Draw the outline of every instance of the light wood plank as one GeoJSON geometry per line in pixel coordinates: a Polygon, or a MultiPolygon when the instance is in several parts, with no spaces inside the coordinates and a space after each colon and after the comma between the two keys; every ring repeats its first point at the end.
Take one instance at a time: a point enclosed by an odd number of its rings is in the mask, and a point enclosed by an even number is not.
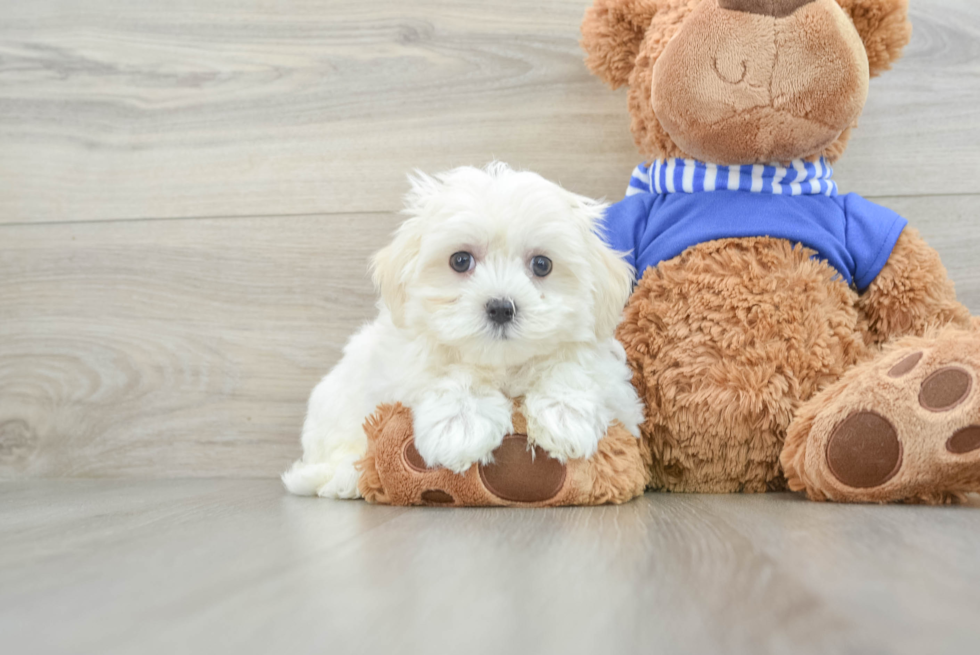
{"type": "Polygon", "coordinates": [[[971,0],[910,0],[913,37],[903,56],[890,71],[872,81],[868,102],[848,150],[835,167],[835,175],[845,188],[868,196],[977,193],[976,181],[980,175],[980,114],[975,109],[980,97],[980,4],[971,0]]]}
{"type": "MultiPolygon", "coordinates": [[[[389,214],[355,214],[342,216],[76,223],[0,226],[0,398],[0,477],[63,476],[181,477],[186,476],[275,476],[299,454],[298,433],[310,388],[335,363],[349,334],[374,315],[374,296],[366,273],[369,254],[383,244],[399,218],[389,214]]],[[[980,211],[980,195],[924,198],[885,198],[880,201],[905,214],[940,251],[965,303],[980,314],[980,278],[974,256],[980,249],[980,233],[974,227],[980,211]]]]}
{"type": "Polygon", "coordinates": [[[742,502],[730,497],[718,502],[708,497],[699,497],[700,509],[710,513],[713,518],[741,531],[754,546],[786,568],[805,586],[851,619],[870,644],[864,652],[926,653],[931,652],[954,652],[977,640],[980,625],[975,618],[980,605],[980,589],[970,582],[980,573],[980,565],[970,544],[979,537],[976,513],[980,504],[974,496],[971,508],[918,508],[895,506],[844,506],[829,504],[816,506],[800,498],[792,502],[742,502]]]}
{"type": "Polygon", "coordinates": [[[874,198],[876,202],[892,209],[908,219],[910,225],[919,230],[926,242],[939,252],[950,277],[956,284],[957,297],[976,315],[980,315],[980,267],[976,264],[980,250],[980,196],[924,196],[920,197],[892,197],[874,198]]]}
{"type": "MultiPolygon", "coordinates": [[[[638,157],[629,134],[624,92],[610,93],[583,65],[577,29],[588,0],[461,2],[366,0],[362,2],[211,0],[189,2],[38,0],[7,4],[0,26],[0,223],[175,217],[264,215],[393,210],[398,207],[406,172],[416,167],[434,171],[461,164],[482,164],[495,157],[540,172],[586,194],[619,199],[638,157]]],[[[896,70],[873,82],[870,103],[849,153],[838,168],[840,182],[867,195],[980,193],[980,113],[980,6],[969,0],[914,0],[915,38],[896,70]]]]}
{"type": "Polygon", "coordinates": [[[515,510],[392,509],[351,502],[288,497],[275,481],[35,481],[0,484],[0,627],[6,647],[17,652],[170,653],[174,652],[303,653],[341,652],[608,653],[970,653],[980,634],[980,567],[974,554],[980,528],[973,516],[980,508],[871,507],[813,504],[788,495],[720,496],[650,494],[622,507],[515,510]]]}
{"type": "Polygon", "coordinates": [[[5,227],[0,233],[0,477],[69,475],[86,476],[225,476],[274,475],[298,455],[298,435],[309,390],[339,357],[341,347],[357,325],[374,316],[374,294],[367,276],[367,258],[385,239],[397,220],[395,216],[362,214],[326,217],[130,222],[5,227]]]}

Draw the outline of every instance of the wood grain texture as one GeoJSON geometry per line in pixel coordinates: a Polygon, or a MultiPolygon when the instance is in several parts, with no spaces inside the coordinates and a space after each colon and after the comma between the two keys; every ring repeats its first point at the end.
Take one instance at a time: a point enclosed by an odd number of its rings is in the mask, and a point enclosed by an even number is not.
{"type": "Polygon", "coordinates": [[[298,455],[298,435],[309,390],[339,357],[341,347],[358,324],[374,316],[374,293],[367,276],[367,259],[397,222],[391,215],[358,214],[345,216],[90,223],[5,227],[0,249],[0,476],[196,476],[274,475],[298,455]]]}
{"type": "MultiPolygon", "coordinates": [[[[398,217],[387,213],[299,217],[67,223],[0,227],[0,457],[0,477],[92,477],[275,476],[299,454],[298,434],[310,388],[337,360],[348,336],[374,314],[374,294],[367,276],[367,259],[396,225],[398,217]]],[[[965,303],[980,315],[980,273],[974,263],[980,240],[975,224],[980,212],[980,196],[885,198],[882,202],[907,216],[940,251],[965,303]]]]}
{"type": "Polygon", "coordinates": [[[956,284],[957,297],[968,307],[973,315],[980,315],[980,268],[977,264],[980,247],[980,196],[936,196],[875,198],[876,202],[892,209],[908,219],[910,226],[919,230],[926,242],[938,251],[950,277],[956,284]]]}
{"type": "MultiPolygon", "coordinates": [[[[433,171],[461,164],[482,164],[495,157],[534,170],[589,195],[619,198],[638,158],[629,134],[624,92],[611,92],[585,71],[577,28],[588,0],[445,2],[422,0],[317,1],[186,0],[164,4],[142,0],[37,0],[6,4],[0,24],[0,223],[179,217],[277,215],[396,210],[406,171],[416,167],[433,171]]],[[[980,5],[970,0],[913,0],[914,39],[897,68],[873,82],[869,104],[848,154],[837,169],[841,184],[870,196],[979,193],[980,5]]]]}
{"type": "MultiPolygon", "coordinates": [[[[336,362],[347,336],[374,313],[365,262],[394,226],[407,170],[484,162],[495,155],[559,180],[575,191],[617,199],[636,160],[622,93],[610,92],[584,70],[576,30],[587,0],[497,3],[371,0],[357,2],[211,0],[190,2],[39,0],[5,6],[0,24],[0,478],[75,476],[274,476],[298,454],[297,436],[309,388],[336,362]]],[[[906,215],[940,251],[965,303],[980,314],[980,274],[974,262],[980,247],[980,113],[980,6],[967,0],[913,1],[916,37],[897,69],[874,82],[868,112],[837,174],[842,190],[868,194],[906,215]]]]}
{"type": "Polygon", "coordinates": [[[974,553],[980,530],[973,516],[980,508],[872,507],[814,504],[787,495],[745,496],[647,495],[625,506],[534,510],[387,508],[352,502],[287,497],[275,481],[72,481],[0,483],[0,632],[9,651],[39,653],[357,653],[651,653],[971,653],[980,635],[980,565],[974,553]]]}

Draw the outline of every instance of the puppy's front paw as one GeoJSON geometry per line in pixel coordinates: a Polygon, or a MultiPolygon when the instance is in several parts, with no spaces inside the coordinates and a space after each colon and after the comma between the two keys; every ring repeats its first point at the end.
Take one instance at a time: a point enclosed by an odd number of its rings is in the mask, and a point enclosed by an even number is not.
{"type": "Polygon", "coordinates": [[[591,399],[580,396],[561,399],[545,396],[527,397],[526,403],[529,437],[532,441],[560,461],[591,457],[597,450],[599,441],[604,435],[610,421],[603,414],[599,405],[591,399]]]}
{"type": "Polygon", "coordinates": [[[413,408],[414,420],[414,438],[416,448],[428,467],[442,466],[457,473],[463,473],[475,463],[490,463],[492,451],[501,444],[504,436],[512,431],[512,404],[503,395],[478,397],[470,395],[451,397],[441,394],[423,400],[413,408]]]}

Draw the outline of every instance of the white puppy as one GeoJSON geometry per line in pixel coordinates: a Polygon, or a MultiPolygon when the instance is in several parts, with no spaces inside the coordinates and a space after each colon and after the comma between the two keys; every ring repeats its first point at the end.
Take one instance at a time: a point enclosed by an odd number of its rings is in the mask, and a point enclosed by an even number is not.
{"type": "Polygon", "coordinates": [[[407,219],[398,229],[391,244],[376,255],[372,272],[381,296],[379,317],[352,337],[339,364],[313,389],[302,434],[303,456],[282,477],[286,487],[295,494],[358,498],[356,462],[367,449],[362,423],[382,403],[400,402],[413,409],[415,445],[427,464],[462,472],[476,462],[486,463],[511,429],[512,399],[523,396],[530,440],[560,460],[592,456],[611,421],[618,420],[637,437],[643,409],[631,384],[623,349],[613,335],[632,286],[632,268],[597,235],[605,205],[569,192],[535,174],[494,163],[483,170],[465,166],[440,175],[415,177],[406,204],[407,219]]]}

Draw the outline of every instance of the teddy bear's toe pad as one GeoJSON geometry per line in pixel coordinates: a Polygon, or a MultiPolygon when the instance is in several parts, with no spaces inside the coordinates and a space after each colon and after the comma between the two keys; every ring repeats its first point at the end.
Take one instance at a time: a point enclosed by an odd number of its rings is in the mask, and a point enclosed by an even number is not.
{"type": "Polygon", "coordinates": [[[936,412],[947,411],[954,408],[966,399],[972,386],[972,376],[960,367],[945,367],[933,373],[922,383],[919,395],[919,402],[925,409],[936,412]]]}
{"type": "Polygon", "coordinates": [[[422,456],[414,445],[414,440],[406,441],[403,451],[403,455],[406,465],[411,469],[417,472],[426,472],[428,468],[422,456]]]}
{"type": "Polygon", "coordinates": [[[980,449],[980,426],[976,425],[972,425],[959,430],[947,441],[946,447],[949,452],[955,454],[966,454],[980,449]]]}
{"type": "Polygon", "coordinates": [[[566,466],[536,446],[532,449],[528,448],[527,437],[523,435],[509,435],[493,453],[494,463],[479,466],[480,478],[488,491],[498,497],[508,501],[530,503],[543,502],[554,498],[561,490],[564,484],[566,475],[566,466]]]}
{"type": "Polygon", "coordinates": [[[420,498],[423,503],[434,505],[450,505],[456,501],[451,494],[439,489],[430,489],[420,493],[420,498]]]}
{"type": "Polygon", "coordinates": [[[923,355],[923,351],[918,351],[904,357],[888,371],[888,376],[894,378],[899,378],[912,371],[921,359],[923,355]]]}
{"type": "Polygon", "coordinates": [[[827,463],[834,476],[843,483],[853,488],[870,488],[879,486],[895,476],[902,463],[902,447],[895,429],[890,422],[874,412],[865,411],[853,414],[838,426],[831,436],[827,446],[827,463]]]}

